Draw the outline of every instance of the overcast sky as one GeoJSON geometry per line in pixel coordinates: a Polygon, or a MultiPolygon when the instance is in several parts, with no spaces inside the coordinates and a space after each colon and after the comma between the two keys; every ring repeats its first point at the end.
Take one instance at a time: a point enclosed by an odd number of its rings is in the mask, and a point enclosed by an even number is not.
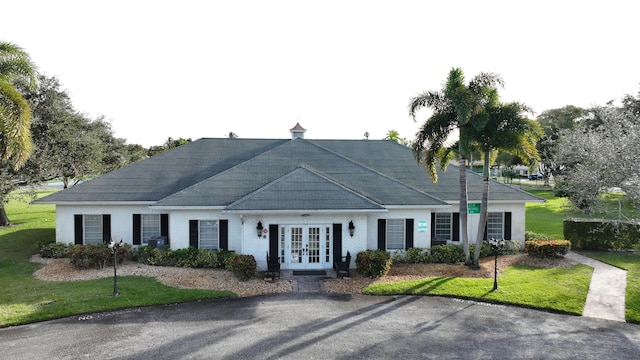
{"type": "Polygon", "coordinates": [[[451,67],[462,67],[468,80],[482,71],[499,73],[506,82],[501,94],[503,101],[522,101],[538,112],[570,104],[585,107],[619,99],[626,94],[637,94],[640,89],[640,1],[587,1],[265,1],[193,1],[116,1],[20,0],[0,4],[0,40],[16,43],[28,52],[43,74],[57,77],[71,96],[76,109],[93,117],[104,115],[111,123],[116,135],[146,147],[163,143],[168,138],[226,137],[231,130],[243,138],[289,138],[289,131],[299,120],[309,139],[361,139],[366,131],[372,139],[382,139],[391,128],[410,140],[429,113],[422,112],[416,124],[407,114],[408,100],[422,91],[440,89],[451,67]]]}

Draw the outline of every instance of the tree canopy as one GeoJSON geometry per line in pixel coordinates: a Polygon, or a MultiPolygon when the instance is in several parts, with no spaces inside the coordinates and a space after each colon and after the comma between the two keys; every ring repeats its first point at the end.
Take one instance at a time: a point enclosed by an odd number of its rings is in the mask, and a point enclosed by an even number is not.
{"type": "Polygon", "coordinates": [[[572,204],[587,213],[599,211],[602,203],[602,195],[614,189],[620,189],[638,206],[640,202],[640,169],[638,165],[640,144],[640,114],[635,106],[639,103],[638,99],[628,95],[620,108],[610,104],[595,107],[589,110],[589,116],[571,129],[563,130],[559,135],[557,158],[561,160],[566,168],[556,181],[557,190],[567,195],[572,204]]]}

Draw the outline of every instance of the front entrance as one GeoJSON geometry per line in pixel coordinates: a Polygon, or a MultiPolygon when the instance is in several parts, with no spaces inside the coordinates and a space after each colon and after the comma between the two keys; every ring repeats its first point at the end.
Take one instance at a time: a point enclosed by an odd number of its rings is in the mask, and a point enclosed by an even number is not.
{"type": "Polygon", "coordinates": [[[281,225],[279,228],[279,251],[284,268],[291,269],[317,269],[330,268],[332,263],[332,225],[281,225]]]}

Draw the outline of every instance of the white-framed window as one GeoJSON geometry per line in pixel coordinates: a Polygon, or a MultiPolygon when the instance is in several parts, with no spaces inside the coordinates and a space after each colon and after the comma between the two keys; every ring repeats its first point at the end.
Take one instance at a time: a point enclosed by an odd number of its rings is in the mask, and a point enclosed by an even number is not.
{"type": "Polygon", "coordinates": [[[405,250],[405,219],[386,219],[386,251],[397,250],[405,250]]]}
{"type": "Polygon", "coordinates": [[[452,222],[453,213],[435,213],[435,222],[434,226],[435,234],[435,238],[439,240],[443,240],[452,241],[452,226],[453,220],[452,222]]]}
{"type": "Polygon", "coordinates": [[[487,215],[487,223],[486,227],[487,239],[504,239],[504,213],[500,212],[489,212],[487,215]]]}
{"type": "Polygon", "coordinates": [[[103,242],[103,215],[83,215],[83,238],[85,244],[98,244],[103,242]]]}
{"type": "Polygon", "coordinates": [[[161,234],[161,219],[160,214],[141,214],[141,220],[142,242],[147,245],[149,239],[160,236],[161,234]]]}
{"type": "Polygon", "coordinates": [[[200,220],[199,223],[198,233],[199,249],[219,250],[219,222],[216,220],[200,220]]]}

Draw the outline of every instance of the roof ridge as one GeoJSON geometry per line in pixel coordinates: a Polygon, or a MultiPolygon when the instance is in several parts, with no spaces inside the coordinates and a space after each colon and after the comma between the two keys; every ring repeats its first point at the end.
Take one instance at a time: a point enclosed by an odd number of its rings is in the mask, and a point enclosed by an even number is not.
{"type": "Polygon", "coordinates": [[[285,179],[294,175],[294,173],[304,170],[329,182],[330,183],[343,189],[380,207],[385,207],[380,202],[370,198],[340,183],[311,167],[306,164],[302,164],[297,166],[292,170],[285,174],[253,191],[248,193],[225,207],[226,208],[241,204],[257,194],[267,190],[270,187],[285,180],[285,179]]]}
{"type": "MultiPolygon", "coordinates": [[[[421,190],[407,184],[399,180],[385,174],[375,169],[369,167],[332,150],[315,143],[308,141],[306,141],[317,147],[342,158],[347,161],[369,171],[387,179],[396,183],[404,187],[420,193],[428,197],[441,202],[449,204],[443,200],[421,190]]],[[[366,141],[365,139],[361,141],[366,141]]]]}

